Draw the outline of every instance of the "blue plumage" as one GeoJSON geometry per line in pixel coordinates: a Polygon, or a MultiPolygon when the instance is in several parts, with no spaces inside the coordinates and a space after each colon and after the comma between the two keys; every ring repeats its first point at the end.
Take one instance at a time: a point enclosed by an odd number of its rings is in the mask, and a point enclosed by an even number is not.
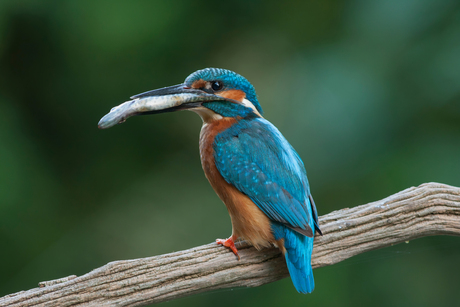
{"type": "Polygon", "coordinates": [[[286,250],[285,257],[291,279],[297,291],[301,293],[311,293],[314,288],[314,280],[311,265],[311,255],[313,248],[313,244],[314,238],[305,236],[281,224],[274,222],[272,225],[272,229],[276,240],[284,239],[284,246],[286,250]]]}
{"type": "Polygon", "coordinates": [[[316,210],[310,200],[310,191],[305,169],[303,164],[297,153],[276,128],[264,118],[240,119],[236,124],[216,136],[213,146],[215,153],[215,161],[217,168],[224,179],[249,197],[272,221],[272,230],[276,240],[283,239],[286,250],[285,256],[292,280],[297,290],[302,293],[310,293],[314,287],[313,275],[311,267],[311,254],[313,247],[313,238],[314,230],[317,226],[316,210]]]}
{"type": "Polygon", "coordinates": [[[206,102],[201,105],[223,116],[228,117],[236,117],[238,116],[248,118],[252,118],[256,117],[252,109],[241,105],[230,102],[206,102]]]}
{"type": "Polygon", "coordinates": [[[183,84],[159,89],[133,96],[131,100],[115,108],[100,120],[99,128],[105,129],[123,122],[131,116],[143,114],[153,114],[183,110],[193,110],[201,116],[204,123],[200,136],[200,155],[204,171],[213,188],[228,208],[232,221],[232,236],[225,240],[219,238],[216,242],[229,248],[239,257],[234,241],[242,236],[257,247],[269,246],[276,243],[284,253],[291,278],[297,290],[302,293],[310,293],[314,287],[311,259],[315,229],[321,234],[318,225],[318,217],[310,190],[306,173],[302,160],[276,127],[262,117],[263,113],[254,88],[244,77],[229,70],[214,68],[205,68],[189,75],[183,84]]]}

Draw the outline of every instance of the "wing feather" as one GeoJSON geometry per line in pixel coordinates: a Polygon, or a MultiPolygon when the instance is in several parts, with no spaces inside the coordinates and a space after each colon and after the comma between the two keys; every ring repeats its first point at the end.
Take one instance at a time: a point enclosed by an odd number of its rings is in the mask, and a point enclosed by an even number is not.
{"type": "Polygon", "coordinates": [[[316,220],[316,210],[310,200],[310,191],[308,181],[303,163],[293,148],[273,125],[264,119],[259,118],[248,121],[242,120],[217,136],[213,144],[217,169],[226,181],[248,196],[271,220],[281,223],[300,233],[309,237],[313,237],[314,220],[316,220]]]}

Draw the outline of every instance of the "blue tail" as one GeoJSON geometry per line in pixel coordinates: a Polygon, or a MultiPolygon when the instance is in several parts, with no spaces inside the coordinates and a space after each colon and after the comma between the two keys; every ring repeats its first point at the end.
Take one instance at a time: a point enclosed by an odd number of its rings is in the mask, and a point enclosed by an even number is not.
{"type": "Polygon", "coordinates": [[[273,234],[274,234],[276,240],[284,239],[284,246],[286,250],[285,256],[287,265],[291,279],[296,289],[300,293],[311,293],[314,288],[314,280],[311,265],[311,257],[313,246],[313,242],[314,238],[307,237],[283,225],[276,223],[272,223],[273,234]]]}

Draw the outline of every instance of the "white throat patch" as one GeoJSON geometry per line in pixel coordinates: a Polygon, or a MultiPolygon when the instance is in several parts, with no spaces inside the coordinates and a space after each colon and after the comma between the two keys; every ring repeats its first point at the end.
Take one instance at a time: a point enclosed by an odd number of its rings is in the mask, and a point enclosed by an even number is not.
{"type": "Polygon", "coordinates": [[[220,114],[218,114],[211,110],[207,108],[200,106],[201,107],[194,108],[190,110],[198,114],[202,119],[204,123],[213,122],[211,121],[219,120],[223,118],[220,114]]]}
{"type": "Polygon", "coordinates": [[[259,116],[262,117],[260,113],[259,113],[257,109],[252,102],[245,98],[244,98],[242,102],[241,103],[243,106],[253,109],[254,113],[255,113],[259,116]]]}

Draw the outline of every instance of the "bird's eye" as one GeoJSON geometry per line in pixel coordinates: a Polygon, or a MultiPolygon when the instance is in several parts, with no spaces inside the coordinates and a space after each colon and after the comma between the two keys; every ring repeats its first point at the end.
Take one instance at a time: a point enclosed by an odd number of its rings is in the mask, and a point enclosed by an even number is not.
{"type": "Polygon", "coordinates": [[[217,91],[221,90],[223,87],[223,83],[220,81],[213,81],[211,84],[211,86],[212,90],[217,91]]]}

